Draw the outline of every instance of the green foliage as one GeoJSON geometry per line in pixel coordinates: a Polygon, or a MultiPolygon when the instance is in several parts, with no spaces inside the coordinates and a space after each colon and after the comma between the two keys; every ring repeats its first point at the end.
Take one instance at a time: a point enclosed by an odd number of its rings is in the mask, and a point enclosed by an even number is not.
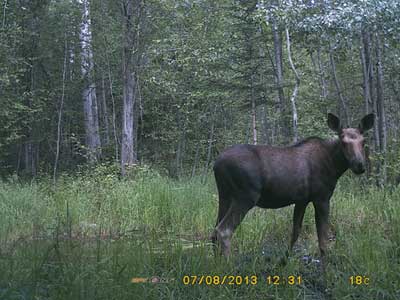
{"type": "MultiPolygon", "coordinates": [[[[398,119],[399,48],[397,44],[399,4],[395,1],[238,1],[234,0],[212,1],[145,1],[139,27],[137,48],[131,50],[137,55],[136,76],[135,128],[137,139],[136,149],[140,161],[166,171],[170,175],[176,177],[205,174],[214,158],[228,145],[252,142],[251,98],[256,102],[256,125],[259,143],[281,144],[281,118],[285,119],[290,128],[291,111],[289,99],[296,81],[288,62],[283,28],[288,27],[292,42],[292,57],[301,80],[297,100],[299,136],[306,137],[312,135],[331,136],[324,123],[327,111],[341,111],[338,92],[333,81],[329,52],[332,51],[342,92],[347,104],[351,121],[358,121],[363,112],[362,67],[360,63],[361,31],[371,32],[371,54],[375,65],[375,38],[380,35],[385,50],[383,54],[384,98],[388,124],[388,164],[390,177],[397,177],[395,149],[398,145],[396,134],[398,119]],[[284,113],[279,113],[274,54],[272,17],[278,21],[278,32],[282,41],[284,105],[284,113]],[[322,80],[325,84],[326,95],[322,95],[322,80]]],[[[85,134],[83,123],[81,66],[79,33],[81,18],[81,6],[77,1],[43,1],[39,4],[24,2],[6,1],[3,5],[3,21],[0,26],[0,81],[0,155],[1,174],[30,175],[27,146],[32,144],[38,174],[49,173],[53,169],[56,150],[58,117],[63,90],[65,95],[60,126],[61,134],[58,170],[72,172],[87,162],[85,134]],[[64,61],[66,57],[65,79],[63,83],[64,61]]],[[[90,1],[93,40],[94,78],[97,94],[103,161],[117,161],[120,157],[122,97],[122,49],[124,41],[120,2],[90,1]]]]}

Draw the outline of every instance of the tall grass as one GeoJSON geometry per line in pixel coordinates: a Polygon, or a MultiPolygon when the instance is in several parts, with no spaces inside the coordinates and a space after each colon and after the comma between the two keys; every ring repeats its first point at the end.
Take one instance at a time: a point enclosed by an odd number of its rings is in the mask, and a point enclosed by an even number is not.
{"type": "Polygon", "coordinates": [[[291,229],[292,207],[275,210],[252,209],[236,232],[233,241],[234,256],[228,261],[223,258],[214,258],[208,239],[215,222],[218,205],[215,184],[211,176],[204,185],[199,178],[175,181],[146,170],[129,180],[120,180],[112,175],[62,177],[55,188],[48,179],[29,184],[6,182],[0,183],[0,299],[387,299],[400,299],[400,188],[380,189],[363,185],[351,178],[343,178],[334,194],[331,204],[331,223],[332,239],[329,250],[329,262],[326,272],[322,273],[318,260],[318,251],[312,204],[308,208],[304,220],[303,231],[293,253],[285,264],[280,263],[287,246],[291,229]],[[204,284],[184,285],[181,278],[186,275],[258,275],[257,285],[208,285],[204,284]],[[302,276],[301,284],[290,286],[281,280],[280,285],[266,284],[267,275],[290,276],[302,276]],[[169,283],[130,283],[133,277],[150,277],[158,276],[169,283]],[[348,278],[355,274],[368,279],[368,284],[351,285],[348,278]]]}

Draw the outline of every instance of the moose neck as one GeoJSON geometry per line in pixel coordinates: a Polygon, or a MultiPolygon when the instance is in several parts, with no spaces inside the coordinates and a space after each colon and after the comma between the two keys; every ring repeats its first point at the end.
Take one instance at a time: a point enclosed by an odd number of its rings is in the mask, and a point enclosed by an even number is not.
{"type": "Polygon", "coordinates": [[[338,178],[349,168],[349,164],[343,152],[343,150],[339,139],[336,139],[328,141],[328,146],[331,158],[334,165],[334,169],[336,177],[338,178]]]}

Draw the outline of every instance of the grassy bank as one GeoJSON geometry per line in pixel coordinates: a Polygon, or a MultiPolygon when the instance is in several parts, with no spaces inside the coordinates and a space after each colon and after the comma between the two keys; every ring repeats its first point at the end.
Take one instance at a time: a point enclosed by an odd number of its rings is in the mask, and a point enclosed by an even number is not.
{"type": "Polygon", "coordinates": [[[312,204],[308,207],[301,236],[294,252],[285,266],[278,263],[287,247],[291,225],[292,207],[276,210],[253,209],[234,235],[233,246],[236,255],[229,261],[213,257],[208,238],[216,219],[217,199],[215,186],[212,176],[204,185],[197,179],[178,182],[144,170],[132,181],[122,181],[112,175],[84,176],[76,178],[61,178],[55,188],[46,180],[28,184],[9,182],[0,183],[0,299],[400,299],[400,188],[379,190],[344,177],[332,200],[331,219],[332,238],[329,251],[329,263],[325,276],[320,270],[312,204]],[[185,284],[181,282],[185,275],[211,275],[215,283],[226,275],[235,275],[236,284],[185,284]],[[148,278],[156,275],[168,283],[130,283],[133,277],[148,278]],[[353,275],[360,275],[361,285],[351,285],[348,278],[353,275]],[[287,276],[295,276],[296,283],[289,286],[287,276]],[[276,277],[267,282],[268,275],[280,275],[279,282],[276,277]],[[258,281],[255,285],[245,281],[253,279],[257,276],[258,281]]]}

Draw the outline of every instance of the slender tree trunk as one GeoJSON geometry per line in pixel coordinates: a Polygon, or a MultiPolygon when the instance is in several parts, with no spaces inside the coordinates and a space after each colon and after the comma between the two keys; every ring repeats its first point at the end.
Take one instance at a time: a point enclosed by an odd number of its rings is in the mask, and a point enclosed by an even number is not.
{"type": "MultiPolygon", "coordinates": [[[[177,109],[176,115],[177,121],[177,127],[180,132],[179,138],[177,146],[175,162],[175,169],[176,167],[175,173],[178,178],[181,176],[182,166],[182,161],[183,151],[185,139],[185,127],[184,120],[183,122],[184,117],[182,117],[180,109],[177,109]]],[[[183,100],[182,103],[184,102],[183,100]]]]}
{"type": "Polygon", "coordinates": [[[372,109],[375,114],[376,118],[376,122],[374,122],[373,137],[374,135],[374,149],[377,154],[380,150],[379,126],[379,118],[377,105],[376,84],[376,78],[374,81],[375,68],[373,63],[372,52],[372,44],[371,33],[365,30],[363,33],[364,53],[365,51],[366,69],[368,78],[369,90],[365,93],[368,93],[370,98],[372,109]]]}
{"type": "MultiPolygon", "coordinates": [[[[35,156],[34,134],[35,120],[31,119],[30,124],[27,135],[27,140],[25,144],[25,167],[26,173],[32,175],[30,176],[35,177],[37,173],[36,166],[35,156]]],[[[30,95],[28,99],[28,107],[32,109],[32,104],[34,100],[35,88],[35,64],[32,60],[30,71],[30,87],[29,89],[30,95]]]]}
{"type": "Polygon", "coordinates": [[[194,177],[196,173],[196,169],[198,164],[199,158],[200,147],[200,143],[197,143],[196,148],[195,157],[193,165],[191,174],[191,178],[193,178],[194,177]]]}
{"type": "Polygon", "coordinates": [[[265,144],[270,144],[268,131],[269,127],[267,110],[265,107],[265,105],[262,105],[261,108],[261,118],[260,116],[262,132],[263,142],[265,144]]]}
{"type": "Polygon", "coordinates": [[[347,126],[350,125],[350,121],[346,102],[347,102],[343,94],[338,78],[336,68],[336,64],[334,58],[333,50],[330,44],[329,47],[329,54],[332,71],[334,82],[336,89],[340,102],[347,126]]]}
{"type": "Polygon", "coordinates": [[[251,133],[252,127],[252,120],[249,120],[247,124],[246,130],[245,132],[245,136],[244,143],[246,144],[250,144],[251,139],[252,135],[251,133]]]}
{"type": "Polygon", "coordinates": [[[214,106],[214,109],[211,116],[211,122],[209,138],[208,142],[207,155],[206,162],[204,167],[203,176],[203,182],[205,182],[205,178],[207,174],[208,170],[211,160],[212,149],[214,137],[214,131],[216,108],[217,108],[215,104],[214,106]]]}
{"type": "Polygon", "coordinates": [[[63,67],[62,82],[62,89],[61,96],[58,113],[57,131],[56,152],[54,164],[53,175],[53,182],[54,186],[56,183],[56,179],[58,163],[60,150],[61,134],[61,130],[62,116],[64,103],[65,91],[66,70],[67,64],[67,58],[68,52],[67,39],[65,35],[64,57],[63,67]]]}
{"type": "Polygon", "coordinates": [[[279,129],[279,124],[276,118],[274,118],[272,126],[271,139],[271,145],[273,145],[277,144],[277,139],[278,141],[277,134],[277,133],[279,129]]]}
{"type": "Polygon", "coordinates": [[[99,131],[98,108],[96,94],[96,87],[93,74],[94,68],[92,44],[92,36],[91,29],[89,0],[81,0],[83,12],[80,35],[82,51],[81,50],[82,63],[81,67],[84,84],[84,88],[82,93],[83,99],[83,105],[85,125],[87,154],[89,162],[92,163],[96,162],[101,156],[101,144],[99,131]]]}
{"type": "Polygon", "coordinates": [[[110,67],[109,62],[108,63],[108,78],[109,82],[110,94],[112,102],[112,120],[113,132],[115,147],[115,161],[118,161],[119,159],[119,141],[117,132],[116,117],[115,101],[113,91],[113,84],[110,67]]]}
{"type": "Polygon", "coordinates": [[[369,63],[370,65],[369,47],[368,43],[366,41],[366,36],[365,38],[366,33],[362,29],[361,40],[360,54],[363,76],[363,85],[364,107],[364,113],[367,114],[369,113],[369,107],[371,102],[369,74],[369,63]]]}
{"type": "Polygon", "coordinates": [[[32,136],[28,136],[28,140],[25,144],[25,169],[27,172],[28,173],[34,177],[36,176],[36,168],[34,150],[34,145],[32,141],[30,140],[32,136]]]}
{"type": "Polygon", "coordinates": [[[4,0],[3,9],[3,17],[2,24],[2,28],[5,28],[6,17],[7,1],[8,0],[4,0]]]}
{"type": "Polygon", "coordinates": [[[377,83],[376,87],[377,93],[377,104],[379,128],[380,150],[382,158],[381,164],[380,173],[381,184],[385,184],[387,179],[386,168],[386,162],[387,140],[387,131],[385,110],[384,99],[383,71],[382,60],[382,47],[381,38],[378,32],[376,35],[376,57],[377,67],[376,71],[377,83]]]}
{"type": "Polygon", "coordinates": [[[22,149],[21,145],[18,145],[18,154],[17,163],[16,170],[16,174],[19,175],[21,164],[21,159],[22,149]]]}
{"type": "Polygon", "coordinates": [[[181,153],[179,163],[180,174],[178,175],[180,176],[184,175],[184,163],[185,157],[186,139],[186,127],[184,126],[183,130],[182,128],[181,146],[181,153]]]}
{"type": "MultiPolygon", "coordinates": [[[[138,117],[137,120],[138,123],[140,118],[140,135],[141,139],[143,136],[144,120],[143,119],[144,109],[143,105],[142,96],[140,85],[140,81],[138,77],[137,84],[138,102],[138,106],[139,112],[138,110],[139,115],[139,119],[138,117]]],[[[137,132],[136,136],[138,134],[137,132]]],[[[138,125],[137,127],[139,127],[138,125]]]]}
{"type": "Polygon", "coordinates": [[[139,131],[139,117],[140,113],[139,104],[139,100],[138,102],[139,96],[138,92],[139,88],[139,79],[140,78],[136,77],[135,84],[135,90],[136,96],[135,94],[134,113],[134,152],[136,157],[136,161],[139,161],[138,133],[139,131]]]}
{"type": "Polygon", "coordinates": [[[282,56],[282,44],[281,33],[278,26],[277,21],[275,15],[272,18],[272,29],[274,46],[274,50],[275,68],[276,74],[275,74],[278,93],[278,112],[280,116],[280,131],[281,129],[284,141],[288,140],[289,135],[288,128],[286,120],[286,115],[285,98],[283,85],[284,85],[283,69],[282,56]]]}
{"type": "MultiPolygon", "coordinates": [[[[364,28],[361,31],[361,39],[360,54],[363,76],[363,86],[364,108],[364,113],[367,114],[369,113],[371,104],[372,104],[370,90],[371,92],[370,69],[371,60],[370,53],[370,45],[368,37],[367,39],[367,34],[364,28]]],[[[371,162],[369,158],[370,150],[369,148],[366,149],[367,165],[367,177],[370,177],[372,169],[371,162]]]]}
{"type": "Polygon", "coordinates": [[[106,91],[105,78],[104,74],[102,74],[102,117],[104,125],[105,132],[105,136],[104,141],[105,145],[109,145],[110,141],[110,134],[109,119],[107,103],[106,91]]]}
{"type": "Polygon", "coordinates": [[[322,63],[321,56],[321,48],[318,48],[317,53],[317,58],[319,71],[321,80],[322,90],[322,98],[326,100],[328,96],[328,91],[325,76],[326,76],[325,73],[324,64],[322,63]]]}
{"type": "Polygon", "coordinates": [[[296,69],[293,62],[291,54],[291,49],[290,34],[288,29],[287,26],[285,30],[286,34],[287,46],[288,58],[291,68],[295,76],[295,84],[291,98],[292,110],[292,116],[293,134],[293,138],[294,142],[297,142],[298,138],[298,130],[297,126],[298,118],[297,113],[296,100],[299,88],[300,82],[300,78],[296,69]]]}
{"type": "MultiPolygon", "coordinates": [[[[265,104],[261,104],[261,110],[258,111],[258,119],[260,120],[261,132],[261,143],[264,144],[268,144],[268,125],[267,116],[265,108],[265,104]]],[[[268,93],[268,82],[265,78],[265,74],[262,73],[258,76],[260,76],[260,81],[263,85],[263,87],[266,91],[266,96],[268,93]]],[[[266,57],[265,49],[260,45],[258,47],[258,54],[260,58],[265,59],[266,57]]],[[[260,24],[257,28],[257,34],[259,38],[262,38],[262,28],[260,24]]],[[[265,100],[265,96],[264,95],[263,100],[265,100]]]]}
{"type": "Polygon", "coordinates": [[[252,124],[253,140],[253,144],[256,145],[257,145],[257,127],[256,112],[257,114],[256,108],[255,99],[253,81],[254,83],[254,73],[251,77],[251,114],[252,124]]]}
{"type": "MultiPolygon", "coordinates": [[[[319,47],[316,52],[316,59],[312,52],[310,54],[314,69],[315,69],[318,76],[319,83],[320,87],[320,98],[324,101],[326,102],[328,96],[328,92],[326,80],[326,75],[325,71],[324,66],[321,59],[321,48],[319,47]]],[[[328,111],[328,106],[323,106],[326,108],[325,113],[329,112],[328,111]]]]}

